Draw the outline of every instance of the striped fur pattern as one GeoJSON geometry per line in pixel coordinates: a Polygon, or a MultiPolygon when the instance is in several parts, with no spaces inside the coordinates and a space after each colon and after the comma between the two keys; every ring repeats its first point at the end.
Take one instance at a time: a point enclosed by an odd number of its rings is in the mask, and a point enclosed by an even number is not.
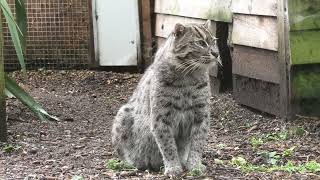
{"type": "Polygon", "coordinates": [[[181,174],[183,171],[190,170],[196,165],[201,162],[201,156],[205,145],[210,123],[209,99],[210,95],[208,70],[211,66],[216,65],[219,60],[219,54],[216,39],[210,32],[210,20],[205,24],[189,24],[185,25],[177,24],[175,28],[162,48],[158,50],[155,58],[155,62],[150,66],[143,76],[128,103],[122,106],[118,112],[115,118],[112,131],[112,142],[120,158],[140,169],[144,169],[159,170],[161,166],[165,166],[165,175],[175,176],[181,174]]]}

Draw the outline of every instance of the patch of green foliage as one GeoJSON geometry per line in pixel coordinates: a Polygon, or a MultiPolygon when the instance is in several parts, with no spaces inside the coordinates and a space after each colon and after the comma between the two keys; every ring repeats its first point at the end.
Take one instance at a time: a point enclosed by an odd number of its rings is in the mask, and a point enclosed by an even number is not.
{"type": "Polygon", "coordinates": [[[292,147],[284,150],[282,154],[283,157],[287,157],[292,156],[293,152],[295,148],[295,146],[292,147]]]}
{"type": "Polygon", "coordinates": [[[71,180],[85,180],[83,176],[73,176],[71,180]]]}
{"type": "Polygon", "coordinates": [[[300,138],[304,136],[306,132],[305,131],[302,127],[297,127],[286,130],[284,130],[279,132],[269,133],[265,135],[258,137],[254,136],[250,138],[250,144],[255,148],[263,144],[268,141],[282,141],[287,140],[290,138],[300,138]]]}
{"type": "Polygon", "coordinates": [[[240,157],[233,157],[231,161],[232,164],[238,166],[244,166],[248,163],[247,162],[243,157],[239,156],[240,157]]]}
{"type": "Polygon", "coordinates": [[[281,157],[279,157],[281,156],[276,153],[278,152],[273,151],[271,152],[261,152],[257,154],[259,155],[266,159],[268,164],[272,165],[276,165],[281,157]]]}
{"type": "Polygon", "coordinates": [[[113,159],[111,159],[106,163],[107,169],[108,169],[116,171],[132,171],[137,169],[133,166],[124,161],[117,160],[113,159]]]}
{"type": "Polygon", "coordinates": [[[201,162],[197,164],[191,171],[186,174],[189,176],[200,176],[205,173],[206,168],[205,164],[204,166],[201,162]]]}
{"type": "Polygon", "coordinates": [[[18,146],[14,146],[10,144],[6,144],[2,149],[3,152],[7,153],[11,153],[20,149],[22,147],[18,146]]]}
{"type": "Polygon", "coordinates": [[[216,146],[220,149],[223,149],[227,146],[225,144],[221,143],[216,146]]]}
{"type": "MultiPolygon", "coordinates": [[[[295,162],[289,161],[284,165],[277,165],[277,163],[272,162],[271,161],[269,165],[262,164],[264,165],[254,165],[248,162],[242,157],[236,157],[231,160],[231,164],[236,166],[236,167],[240,168],[241,171],[246,173],[255,172],[267,172],[282,171],[291,173],[295,172],[304,173],[304,172],[315,173],[320,172],[320,163],[319,163],[315,161],[310,161],[306,163],[298,164],[293,163],[295,162]]],[[[268,157],[276,160],[281,157],[279,156],[273,152],[271,152],[264,155],[270,156],[268,157]]]]}
{"type": "Polygon", "coordinates": [[[224,163],[224,161],[219,159],[214,159],[215,164],[223,165],[224,163]]]}
{"type": "Polygon", "coordinates": [[[255,148],[263,144],[264,143],[262,139],[263,138],[259,138],[254,136],[250,138],[250,143],[253,147],[254,148],[255,148]]]}
{"type": "Polygon", "coordinates": [[[282,132],[274,133],[270,133],[265,136],[264,139],[268,141],[276,141],[287,140],[288,138],[288,131],[280,131],[282,132]]]}

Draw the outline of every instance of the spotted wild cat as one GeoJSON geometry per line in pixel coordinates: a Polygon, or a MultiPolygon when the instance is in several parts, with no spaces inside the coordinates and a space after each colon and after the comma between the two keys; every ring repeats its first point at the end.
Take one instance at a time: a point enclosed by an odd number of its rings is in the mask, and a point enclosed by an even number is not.
{"type": "Polygon", "coordinates": [[[126,161],[139,169],[150,169],[157,170],[164,165],[165,169],[165,174],[173,176],[181,174],[185,170],[191,170],[196,165],[201,162],[201,157],[204,146],[205,147],[210,121],[209,101],[210,95],[208,70],[211,66],[216,65],[219,60],[219,54],[216,39],[210,32],[210,20],[205,24],[189,24],[185,25],[177,24],[162,48],[156,53],[155,61],[147,70],[143,76],[128,103],[122,106],[118,112],[115,118],[112,131],[112,141],[121,159],[126,161]]]}

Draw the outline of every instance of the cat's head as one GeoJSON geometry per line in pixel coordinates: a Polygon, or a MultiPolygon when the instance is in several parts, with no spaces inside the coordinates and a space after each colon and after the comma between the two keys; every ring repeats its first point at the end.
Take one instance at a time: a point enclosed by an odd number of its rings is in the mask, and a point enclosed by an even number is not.
{"type": "Polygon", "coordinates": [[[217,43],[217,39],[212,35],[211,28],[211,21],[209,20],[204,24],[188,24],[184,25],[177,23],[172,33],[174,37],[172,50],[176,60],[180,66],[192,68],[192,67],[197,68],[207,68],[211,65],[213,65],[216,63],[220,64],[220,57],[217,43]]]}

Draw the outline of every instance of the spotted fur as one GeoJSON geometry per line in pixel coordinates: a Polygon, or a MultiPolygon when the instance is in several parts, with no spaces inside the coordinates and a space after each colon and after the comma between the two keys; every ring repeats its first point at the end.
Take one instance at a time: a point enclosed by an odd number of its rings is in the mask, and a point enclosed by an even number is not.
{"type": "Polygon", "coordinates": [[[201,162],[201,155],[205,144],[210,122],[209,100],[210,96],[208,69],[219,62],[219,54],[216,42],[210,31],[210,21],[205,24],[191,24],[185,25],[177,24],[175,28],[164,45],[156,54],[155,62],[151,65],[143,76],[138,85],[129,102],[120,108],[115,118],[112,131],[112,141],[118,153],[120,158],[140,169],[148,169],[157,170],[164,165],[166,175],[178,175],[185,170],[190,170],[197,164],[201,162]]]}

